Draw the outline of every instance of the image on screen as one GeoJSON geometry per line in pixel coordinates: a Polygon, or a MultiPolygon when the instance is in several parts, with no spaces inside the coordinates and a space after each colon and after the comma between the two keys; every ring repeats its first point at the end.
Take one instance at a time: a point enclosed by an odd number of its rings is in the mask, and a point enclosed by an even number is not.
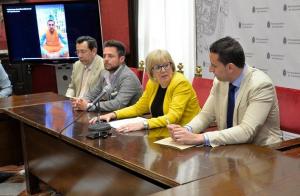
{"type": "Polygon", "coordinates": [[[68,42],[67,34],[65,17],[65,13],[63,4],[55,4],[53,5],[38,5],[34,8],[36,8],[36,14],[37,24],[39,36],[41,51],[41,58],[54,58],[69,57],[68,42]]]}
{"type": "Polygon", "coordinates": [[[40,2],[36,2],[9,4],[2,4],[7,42],[8,52],[10,63],[51,64],[57,64],[72,63],[79,59],[76,53],[76,39],[81,36],[90,36],[96,39],[98,47],[97,53],[102,57],[102,36],[100,15],[98,1],[96,0],[89,0],[77,1],[62,1],[40,2]]]}

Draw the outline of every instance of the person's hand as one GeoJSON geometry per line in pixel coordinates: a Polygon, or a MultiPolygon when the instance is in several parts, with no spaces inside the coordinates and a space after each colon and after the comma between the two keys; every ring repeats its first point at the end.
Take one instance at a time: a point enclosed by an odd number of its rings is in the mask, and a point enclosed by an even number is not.
{"type": "Polygon", "coordinates": [[[86,110],[87,108],[88,101],[84,99],[78,98],[73,98],[75,99],[71,99],[72,103],[72,107],[76,110],[86,110]]]}
{"type": "Polygon", "coordinates": [[[106,120],[104,121],[109,122],[111,120],[116,118],[116,114],[113,112],[103,115],[95,117],[90,120],[89,121],[90,125],[91,124],[97,123],[95,122],[101,120],[106,120]]]}
{"type": "Polygon", "coordinates": [[[173,139],[175,141],[181,144],[189,144],[194,145],[203,144],[204,142],[204,138],[203,134],[195,134],[189,131],[184,127],[182,127],[178,125],[172,127],[172,125],[169,125],[168,126],[171,136],[173,139]],[[170,126],[170,129],[169,127],[170,126]]]}
{"type": "Polygon", "coordinates": [[[143,122],[138,122],[140,123],[131,123],[120,127],[116,129],[118,132],[123,133],[134,131],[142,130],[144,127],[143,122]]]}
{"type": "Polygon", "coordinates": [[[170,135],[173,140],[176,141],[174,137],[174,133],[173,135],[174,131],[172,131],[176,128],[181,128],[181,126],[176,124],[168,124],[167,127],[170,135]]]}

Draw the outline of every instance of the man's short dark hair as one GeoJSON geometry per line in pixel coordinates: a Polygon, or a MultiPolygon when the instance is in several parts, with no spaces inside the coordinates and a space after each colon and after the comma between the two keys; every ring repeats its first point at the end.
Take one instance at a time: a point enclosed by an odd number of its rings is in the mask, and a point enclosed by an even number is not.
{"type": "Polygon", "coordinates": [[[81,36],[77,38],[76,43],[76,44],[80,44],[86,41],[88,45],[88,48],[91,50],[95,49],[93,48],[98,48],[97,43],[97,42],[93,37],[89,36],[81,36]]]}
{"type": "Polygon", "coordinates": [[[232,63],[236,65],[237,67],[242,68],[244,67],[245,63],[245,55],[242,47],[239,42],[234,39],[230,37],[226,37],[222,38],[213,43],[210,47],[210,51],[211,53],[215,53],[219,55],[219,59],[217,59],[225,65],[229,64],[227,63],[232,63]]]}
{"type": "Polygon", "coordinates": [[[124,56],[126,55],[126,51],[125,46],[122,42],[115,40],[109,40],[104,43],[104,48],[107,47],[115,47],[117,49],[119,56],[124,56]]]}

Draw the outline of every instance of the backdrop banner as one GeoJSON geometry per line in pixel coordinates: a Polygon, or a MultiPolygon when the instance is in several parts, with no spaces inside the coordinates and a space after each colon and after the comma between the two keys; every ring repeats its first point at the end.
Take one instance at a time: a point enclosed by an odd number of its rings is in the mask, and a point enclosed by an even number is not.
{"type": "Polygon", "coordinates": [[[197,53],[197,65],[203,66],[203,78],[213,78],[213,74],[209,73],[208,69],[210,64],[209,57],[209,47],[211,43],[222,37],[230,36],[238,40],[243,46],[246,57],[246,63],[263,71],[271,77],[275,85],[295,89],[300,89],[300,25],[299,21],[300,15],[300,0],[231,0],[195,0],[196,25],[197,53]]]}

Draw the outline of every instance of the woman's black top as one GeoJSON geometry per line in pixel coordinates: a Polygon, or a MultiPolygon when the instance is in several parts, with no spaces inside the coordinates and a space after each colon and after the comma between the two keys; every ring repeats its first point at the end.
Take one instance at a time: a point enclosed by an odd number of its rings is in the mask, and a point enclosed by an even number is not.
{"type": "Polygon", "coordinates": [[[167,90],[167,88],[162,88],[159,84],[159,87],[157,91],[156,95],[152,103],[151,107],[151,111],[152,117],[156,117],[165,115],[163,113],[163,105],[165,94],[167,90]]]}

